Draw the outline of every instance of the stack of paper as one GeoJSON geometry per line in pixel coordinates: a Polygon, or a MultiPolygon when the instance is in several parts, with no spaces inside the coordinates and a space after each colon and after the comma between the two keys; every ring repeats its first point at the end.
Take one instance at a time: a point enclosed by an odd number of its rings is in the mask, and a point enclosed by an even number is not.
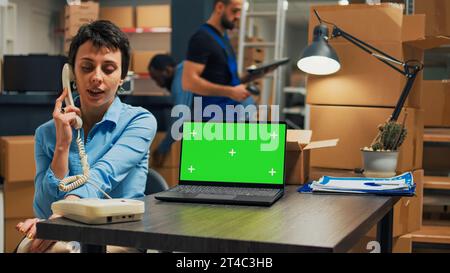
{"type": "Polygon", "coordinates": [[[307,193],[310,192],[325,192],[366,194],[393,195],[403,195],[410,196],[415,194],[415,186],[411,172],[407,172],[395,177],[385,178],[350,177],[340,177],[322,176],[319,180],[305,185],[299,189],[299,192],[307,193]]]}

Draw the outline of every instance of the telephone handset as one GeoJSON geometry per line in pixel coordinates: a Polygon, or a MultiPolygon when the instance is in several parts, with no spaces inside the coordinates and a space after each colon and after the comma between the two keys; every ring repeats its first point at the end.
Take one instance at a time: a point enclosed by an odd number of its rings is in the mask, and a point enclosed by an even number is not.
{"type": "MultiPolygon", "coordinates": [[[[66,95],[65,102],[66,106],[70,105],[74,106],[74,103],[72,95],[71,86],[70,82],[74,80],[74,74],[73,74],[69,64],[65,64],[63,67],[62,74],[62,82],[63,88],[66,88],[68,92],[67,97],[66,95]]],[[[77,115],[74,127],[74,128],[78,130],[82,127],[82,119],[78,116],[77,115]]]]}
{"type": "MultiPolygon", "coordinates": [[[[82,166],[83,174],[79,175],[72,176],[65,178],[60,182],[59,187],[60,191],[68,192],[73,190],[86,183],[89,178],[89,165],[85,151],[83,141],[81,137],[81,132],[82,122],[81,118],[77,115],[74,127],[78,133],[76,140],[79,152],[79,154],[82,166]]],[[[70,64],[65,64],[62,71],[62,80],[63,88],[67,89],[68,93],[65,99],[66,106],[70,105],[74,106],[74,103],[71,90],[70,81],[74,80],[74,76],[69,65],[70,64]]]]}

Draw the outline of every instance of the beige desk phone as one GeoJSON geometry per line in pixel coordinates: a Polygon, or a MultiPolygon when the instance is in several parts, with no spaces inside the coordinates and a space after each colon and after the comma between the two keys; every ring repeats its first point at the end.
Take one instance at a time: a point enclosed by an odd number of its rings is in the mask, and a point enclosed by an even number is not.
{"type": "MultiPolygon", "coordinates": [[[[77,138],[76,140],[79,152],[83,173],[65,178],[59,183],[59,189],[65,192],[69,192],[87,183],[91,184],[104,194],[109,199],[91,199],[93,198],[74,200],[61,200],[53,203],[51,206],[53,213],[61,215],[67,218],[89,224],[102,224],[133,221],[141,220],[144,212],[144,202],[136,200],[124,199],[113,199],[97,185],[89,181],[89,165],[85,151],[83,141],[81,137],[82,120],[78,115],[74,127],[77,131],[77,138]]],[[[62,78],[63,88],[67,88],[68,94],[65,100],[66,105],[74,105],[70,84],[74,77],[69,64],[65,64],[62,71],[62,78]]]]}

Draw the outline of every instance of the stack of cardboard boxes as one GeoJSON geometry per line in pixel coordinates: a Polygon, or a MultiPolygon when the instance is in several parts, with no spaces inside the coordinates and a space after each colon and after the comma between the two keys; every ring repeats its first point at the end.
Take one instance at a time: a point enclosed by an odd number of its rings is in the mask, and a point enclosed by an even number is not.
{"type": "Polygon", "coordinates": [[[99,5],[97,2],[90,1],[86,2],[82,2],[78,5],[66,5],[64,13],[64,53],[68,53],[72,39],[77,33],[80,27],[84,24],[89,23],[98,19],[99,15],[99,5]]]}
{"type": "Polygon", "coordinates": [[[4,219],[0,219],[2,221],[4,221],[4,232],[5,252],[13,252],[20,241],[24,236],[14,228],[18,223],[26,219],[35,217],[33,210],[34,184],[35,169],[34,150],[34,136],[12,136],[10,137],[0,137],[0,175],[4,180],[4,185],[3,189],[4,195],[4,219]]]}
{"type": "MultiPolygon", "coordinates": [[[[157,132],[153,141],[150,148],[150,155],[149,168],[151,168],[160,174],[166,181],[170,188],[178,184],[179,180],[180,153],[181,151],[181,142],[177,141],[172,144],[169,151],[161,162],[156,162],[154,154],[157,149],[166,136],[167,132],[157,132]]],[[[168,133],[170,134],[170,130],[168,133]]]]}
{"type": "MultiPolygon", "coordinates": [[[[320,139],[339,138],[339,144],[332,148],[311,151],[311,167],[316,168],[349,171],[363,168],[361,153],[360,149],[370,145],[377,134],[378,126],[389,119],[406,82],[407,78],[341,37],[329,41],[330,46],[335,49],[340,59],[341,69],[336,74],[325,76],[308,75],[307,86],[307,103],[311,105],[310,118],[311,129],[314,133],[313,140],[320,139]]],[[[371,5],[357,4],[345,6],[320,6],[311,8],[311,15],[315,8],[322,19],[333,23],[346,32],[399,60],[423,60],[423,49],[429,46],[425,41],[425,15],[404,16],[403,5],[391,4],[371,5]]],[[[421,100],[422,72],[417,76],[398,121],[404,121],[408,132],[407,137],[400,150],[397,172],[412,171],[417,188],[417,196],[410,198],[404,198],[395,206],[394,217],[394,235],[398,241],[401,236],[419,229],[421,225],[423,181],[422,159],[423,149],[423,114],[421,100]]],[[[312,42],[312,30],[319,23],[315,16],[310,16],[309,42],[312,42]]],[[[375,235],[373,231],[367,235],[373,239],[375,235]]]]}
{"type": "Polygon", "coordinates": [[[134,28],[135,27],[134,18],[134,8],[131,6],[118,6],[116,7],[101,7],[100,9],[100,13],[99,18],[102,20],[106,20],[110,21],[122,29],[130,28],[134,28]]]}
{"type": "MultiPolygon", "coordinates": [[[[139,6],[135,7],[131,6],[107,7],[100,7],[100,19],[111,21],[126,32],[133,33],[138,33],[150,31],[157,29],[171,29],[171,11],[169,5],[148,5],[144,6],[139,6]]],[[[150,61],[156,54],[168,53],[169,49],[163,49],[159,50],[136,50],[132,52],[132,60],[130,70],[131,70],[138,74],[147,74],[148,72],[147,68],[150,61]]]]}
{"type": "MultiPolygon", "coordinates": [[[[434,128],[450,128],[450,81],[447,79],[443,80],[424,80],[422,87],[422,103],[424,111],[424,123],[425,127],[434,128]]],[[[450,17],[447,15],[450,14],[450,2],[443,0],[415,0],[415,13],[426,14],[426,35],[428,40],[436,39],[436,37],[447,37],[450,45],[450,17]]],[[[423,160],[424,169],[431,174],[444,174],[450,172],[450,162],[448,158],[450,154],[450,147],[442,145],[441,146],[431,145],[425,145],[423,160]]]]}

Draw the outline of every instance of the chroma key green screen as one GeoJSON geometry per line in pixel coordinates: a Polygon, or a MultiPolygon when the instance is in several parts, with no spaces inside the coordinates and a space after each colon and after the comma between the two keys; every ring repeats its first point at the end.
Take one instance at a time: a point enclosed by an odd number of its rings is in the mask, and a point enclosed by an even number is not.
{"type": "Polygon", "coordinates": [[[283,184],[286,130],[286,124],[264,123],[242,123],[198,122],[184,122],[183,129],[182,149],[180,167],[180,180],[187,181],[200,181],[267,184],[283,184]]]}

